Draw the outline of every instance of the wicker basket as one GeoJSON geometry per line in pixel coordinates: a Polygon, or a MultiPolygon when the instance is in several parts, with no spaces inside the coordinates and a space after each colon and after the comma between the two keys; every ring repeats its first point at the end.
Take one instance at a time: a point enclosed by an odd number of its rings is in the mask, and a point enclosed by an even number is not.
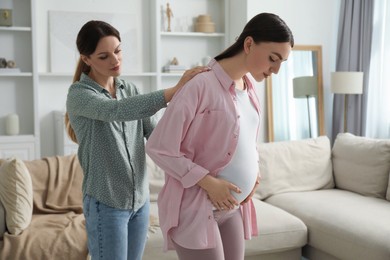
{"type": "Polygon", "coordinates": [[[210,15],[199,15],[195,24],[195,32],[214,33],[215,31],[215,25],[211,20],[211,19],[210,15]]]}

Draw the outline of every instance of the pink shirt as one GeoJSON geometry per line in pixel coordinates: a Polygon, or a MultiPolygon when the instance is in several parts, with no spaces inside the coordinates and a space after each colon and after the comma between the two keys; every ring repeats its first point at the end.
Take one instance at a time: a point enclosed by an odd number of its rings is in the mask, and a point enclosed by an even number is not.
{"type": "MultiPolygon", "coordinates": [[[[165,173],[165,184],[158,196],[158,203],[160,224],[164,239],[164,250],[173,249],[171,238],[173,236],[176,242],[184,247],[194,249],[203,249],[215,247],[213,216],[213,206],[208,198],[206,192],[196,183],[207,174],[215,176],[229,163],[235,151],[240,130],[240,116],[236,110],[236,101],[235,86],[233,81],[216,61],[212,60],[209,64],[211,71],[200,73],[186,84],[174,97],[148,140],[146,147],[146,152],[165,173]]],[[[245,238],[250,239],[252,235],[257,236],[256,216],[252,200],[241,207],[244,225],[245,238]]],[[[248,77],[245,76],[250,99],[259,114],[259,104],[253,86],[248,77]]]]}

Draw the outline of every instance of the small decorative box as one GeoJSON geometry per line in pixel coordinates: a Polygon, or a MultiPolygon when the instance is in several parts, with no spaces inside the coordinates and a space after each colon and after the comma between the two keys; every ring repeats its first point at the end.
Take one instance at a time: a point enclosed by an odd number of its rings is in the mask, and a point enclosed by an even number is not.
{"type": "Polygon", "coordinates": [[[0,9],[0,26],[12,26],[12,10],[10,9],[0,9]]]}

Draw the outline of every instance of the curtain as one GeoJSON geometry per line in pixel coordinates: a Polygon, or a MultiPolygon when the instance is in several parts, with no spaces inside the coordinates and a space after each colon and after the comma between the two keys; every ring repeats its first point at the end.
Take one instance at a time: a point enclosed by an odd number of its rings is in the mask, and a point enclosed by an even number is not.
{"type": "Polygon", "coordinates": [[[389,62],[390,60],[390,5],[387,0],[375,0],[374,9],[373,36],[371,54],[371,59],[368,85],[371,87],[368,89],[366,126],[365,129],[365,136],[373,138],[390,138],[390,66],[389,62]]]}
{"type": "MultiPolygon", "coordinates": [[[[356,135],[362,135],[366,124],[365,120],[367,109],[367,95],[370,61],[371,39],[372,32],[373,8],[374,2],[370,0],[344,0],[341,4],[337,49],[336,71],[363,71],[364,75],[363,91],[363,95],[348,95],[347,124],[347,131],[356,135]]],[[[344,95],[340,94],[335,94],[333,102],[333,116],[332,143],[335,139],[337,134],[344,131],[344,95]]]]}

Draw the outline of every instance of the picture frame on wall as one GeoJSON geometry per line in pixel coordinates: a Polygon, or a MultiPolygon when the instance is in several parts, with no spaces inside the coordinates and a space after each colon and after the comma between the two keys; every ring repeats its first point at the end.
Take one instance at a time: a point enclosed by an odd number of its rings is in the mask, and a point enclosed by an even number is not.
{"type": "Polygon", "coordinates": [[[50,71],[53,73],[74,73],[79,56],[76,44],[77,34],[83,25],[90,20],[102,20],[112,25],[120,32],[121,38],[121,45],[123,54],[122,67],[122,73],[129,73],[140,72],[142,69],[141,46],[140,42],[141,38],[137,19],[131,19],[136,15],[131,13],[104,13],[57,11],[49,11],[49,32],[50,60],[50,71]]]}

